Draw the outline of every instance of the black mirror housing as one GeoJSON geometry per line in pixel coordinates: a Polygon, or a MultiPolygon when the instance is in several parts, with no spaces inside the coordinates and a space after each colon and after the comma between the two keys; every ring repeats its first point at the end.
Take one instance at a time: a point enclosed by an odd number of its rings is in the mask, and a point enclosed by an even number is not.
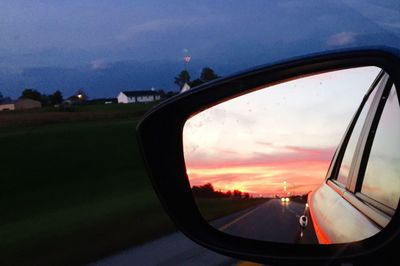
{"type": "Polygon", "coordinates": [[[270,264],[304,264],[309,265],[329,262],[340,263],[353,263],[368,264],[375,263],[382,264],[389,263],[395,254],[394,250],[400,245],[400,211],[398,207],[389,224],[379,233],[372,237],[364,240],[347,244],[317,245],[302,245],[278,243],[247,239],[222,233],[211,226],[203,219],[196,206],[186,172],[183,152],[182,133],[183,127],[187,119],[193,115],[211,106],[246,93],[257,90],[263,86],[271,85],[297,78],[324,72],[362,66],[378,66],[391,76],[397,89],[400,89],[400,51],[383,47],[336,51],[313,55],[259,67],[205,84],[169,99],[149,111],[138,125],[138,138],[143,156],[154,188],[164,208],[180,230],[191,239],[201,245],[220,253],[241,259],[270,264]]]}

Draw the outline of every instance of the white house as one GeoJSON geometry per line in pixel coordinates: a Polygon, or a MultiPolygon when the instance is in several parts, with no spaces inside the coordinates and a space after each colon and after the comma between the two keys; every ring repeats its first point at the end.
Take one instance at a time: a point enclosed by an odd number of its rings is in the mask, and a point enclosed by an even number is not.
{"type": "Polygon", "coordinates": [[[143,90],[139,91],[123,91],[119,93],[117,97],[118,101],[118,103],[137,103],[135,102],[142,103],[146,103],[156,101],[161,99],[161,93],[153,90],[143,90]]]}
{"type": "Polygon", "coordinates": [[[15,110],[15,104],[13,103],[0,103],[0,111],[11,110],[15,110]]]}
{"type": "Polygon", "coordinates": [[[180,93],[182,93],[189,90],[191,88],[189,84],[188,86],[188,83],[185,83],[181,89],[180,93]]]}

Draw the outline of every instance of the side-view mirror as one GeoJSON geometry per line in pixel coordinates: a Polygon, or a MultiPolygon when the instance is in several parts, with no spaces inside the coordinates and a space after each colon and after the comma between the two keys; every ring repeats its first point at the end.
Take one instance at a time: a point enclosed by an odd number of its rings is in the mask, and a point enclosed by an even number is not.
{"type": "Polygon", "coordinates": [[[217,252],[245,260],[271,264],[319,264],[324,262],[345,263],[381,263],[396,255],[391,251],[400,243],[400,211],[398,206],[400,195],[400,51],[381,48],[334,52],[306,57],[257,68],[193,88],[157,106],[145,116],[138,126],[139,143],[154,187],[165,209],[181,231],[194,241],[217,252]]]}
{"type": "Polygon", "coordinates": [[[307,216],[303,215],[301,217],[300,215],[299,222],[300,227],[304,228],[307,227],[308,221],[308,220],[307,216]]]}

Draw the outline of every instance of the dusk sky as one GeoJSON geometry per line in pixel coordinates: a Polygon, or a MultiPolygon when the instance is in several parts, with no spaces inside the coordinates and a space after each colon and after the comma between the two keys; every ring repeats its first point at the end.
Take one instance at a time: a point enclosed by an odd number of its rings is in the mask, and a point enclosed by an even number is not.
{"type": "Polygon", "coordinates": [[[52,92],[56,89],[62,89],[66,94],[74,92],[79,87],[84,88],[91,97],[115,96],[121,89],[144,89],[152,87],[168,90],[177,89],[172,80],[183,67],[182,60],[185,48],[193,58],[189,65],[189,70],[193,78],[197,77],[204,66],[211,66],[222,76],[250,67],[313,52],[363,45],[391,45],[397,47],[400,42],[400,9],[398,0],[379,1],[375,0],[307,1],[290,0],[286,1],[209,1],[129,1],[125,0],[107,1],[102,0],[70,1],[28,1],[15,0],[0,2],[0,92],[16,98],[24,87],[32,87],[45,92],[52,92]]]}
{"type": "Polygon", "coordinates": [[[269,196],[283,193],[283,184],[286,180],[289,193],[306,193],[316,188],[324,179],[333,154],[362,99],[380,70],[374,66],[354,69],[338,71],[302,78],[256,91],[225,102],[210,108],[190,118],[185,124],[183,135],[185,162],[191,185],[202,185],[209,182],[216,188],[224,191],[237,189],[257,195],[269,196]]]}

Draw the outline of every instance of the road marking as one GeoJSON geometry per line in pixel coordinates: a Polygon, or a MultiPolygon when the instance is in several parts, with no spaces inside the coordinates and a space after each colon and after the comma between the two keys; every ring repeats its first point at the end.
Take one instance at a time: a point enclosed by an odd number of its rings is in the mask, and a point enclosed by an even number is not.
{"type": "Polygon", "coordinates": [[[232,221],[226,224],[219,228],[220,231],[222,231],[226,229],[235,223],[252,213],[265,204],[267,203],[265,203],[261,205],[240,216],[232,221]]]}

